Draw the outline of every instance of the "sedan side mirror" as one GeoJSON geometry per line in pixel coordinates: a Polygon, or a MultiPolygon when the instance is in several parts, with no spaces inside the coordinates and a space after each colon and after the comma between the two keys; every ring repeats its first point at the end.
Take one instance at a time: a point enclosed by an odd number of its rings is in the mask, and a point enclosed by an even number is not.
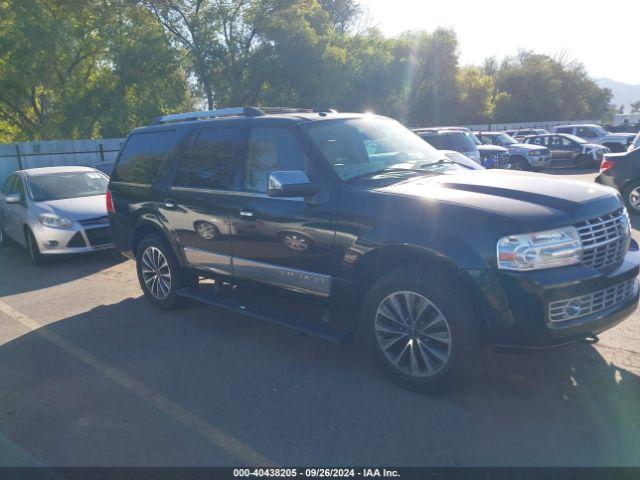
{"type": "Polygon", "coordinates": [[[21,202],[21,198],[20,194],[16,193],[5,196],[5,202],[8,204],[17,204],[21,202]]]}
{"type": "Polygon", "coordinates": [[[301,171],[277,171],[269,174],[268,181],[268,195],[271,197],[308,197],[317,193],[317,188],[313,186],[305,173],[301,171]]]}

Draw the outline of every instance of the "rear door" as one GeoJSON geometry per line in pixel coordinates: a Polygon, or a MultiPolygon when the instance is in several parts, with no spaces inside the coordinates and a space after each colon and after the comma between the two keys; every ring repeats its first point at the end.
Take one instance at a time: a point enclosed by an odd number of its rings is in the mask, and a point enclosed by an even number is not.
{"type": "Polygon", "coordinates": [[[178,248],[182,250],[186,262],[192,267],[205,272],[232,276],[232,262],[231,237],[233,233],[230,223],[230,209],[233,202],[229,192],[236,189],[237,161],[243,130],[236,126],[202,128],[194,131],[178,161],[172,181],[159,205],[159,216],[169,229],[178,248]]]}

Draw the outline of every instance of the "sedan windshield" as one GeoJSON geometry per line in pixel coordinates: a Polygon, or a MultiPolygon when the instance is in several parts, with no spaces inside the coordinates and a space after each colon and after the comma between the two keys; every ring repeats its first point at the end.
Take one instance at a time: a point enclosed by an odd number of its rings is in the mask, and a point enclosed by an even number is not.
{"type": "Polygon", "coordinates": [[[496,135],[497,143],[504,146],[505,145],[512,145],[517,143],[517,141],[509,135],[505,133],[500,133],[502,134],[496,135]]]}
{"type": "Polygon", "coordinates": [[[320,122],[307,127],[308,135],[340,177],[344,180],[367,177],[390,171],[396,174],[400,171],[444,170],[465,168],[446,160],[445,156],[399,123],[393,120],[374,117],[320,122]]]}
{"type": "Polygon", "coordinates": [[[84,197],[102,195],[106,193],[108,182],[108,178],[99,172],[66,172],[68,173],[47,174],[28,177],[28,184],[30,195],[33,201],[38,202],[71,198],[84,197]]]}

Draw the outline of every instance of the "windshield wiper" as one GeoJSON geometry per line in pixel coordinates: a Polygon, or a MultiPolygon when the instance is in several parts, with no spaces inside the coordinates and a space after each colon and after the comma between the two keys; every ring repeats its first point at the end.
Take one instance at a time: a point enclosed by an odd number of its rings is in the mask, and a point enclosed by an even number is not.
{"type": "Polygon", "coordinates": [[[389,173],[397,173],[401,172],[403,173],[407,172],[413,174],[419,174],[421,170],[417,170],[408,168],[400,168],[389,167],[369,172],[365,172],[352,177],[347,180],[349,182],[356,180],[373,177],[380,174],[389,173]]]}
{"type": "Polygon", "coordinates": [[[432,163],[422,165],[421,169],[416,171],[419,171],[424,170],[434,166],[438,166],[448,164],[461,165],[456,162],[448,159],[442,159],[432,163]]]}

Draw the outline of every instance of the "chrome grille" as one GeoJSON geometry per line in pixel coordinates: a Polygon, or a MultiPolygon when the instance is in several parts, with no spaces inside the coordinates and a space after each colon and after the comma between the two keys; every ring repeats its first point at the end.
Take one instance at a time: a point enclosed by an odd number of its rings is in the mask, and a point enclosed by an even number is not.
{"type": "Polygon", "coordinates": [[[615,268],[621,264],[628,249],[630,236],[630,228],[629,221],[623,209],[619,209],[609,214],[582,222],[576,225],[582,246],[582,263],[599,271],[603,271],[615,268]]]}
{"type": "Polygon", "coordinates": [[[623,303],[633,297],[637,291],[637,283],[635,278],[634,278],[605,289],[582,296],[554,302],[550,303],[548,309],[548,317],[550,322],[557,323],[575,319],[602,311],[623,303]]]}
{"type": "Polygon", "coordinates": [[[503,154],[496,154],[494,158],[495,160],[495,166],[498,168],[509,168],[510,166],[510,155],[507,153],[503,154]]]}

